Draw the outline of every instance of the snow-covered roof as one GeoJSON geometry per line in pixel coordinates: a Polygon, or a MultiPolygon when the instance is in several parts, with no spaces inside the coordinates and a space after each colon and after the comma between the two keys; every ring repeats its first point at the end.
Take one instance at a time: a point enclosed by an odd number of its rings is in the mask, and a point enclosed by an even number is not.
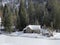
{"type": "Polygon", "coordinates": [[[35,30],[40,30],[41,28],[41,26],[39,25],[28,25],[28,26],[27,25],[25,29],[24,27],[24,30],[28,28],[29,26],[30,29],[35,30]]]}

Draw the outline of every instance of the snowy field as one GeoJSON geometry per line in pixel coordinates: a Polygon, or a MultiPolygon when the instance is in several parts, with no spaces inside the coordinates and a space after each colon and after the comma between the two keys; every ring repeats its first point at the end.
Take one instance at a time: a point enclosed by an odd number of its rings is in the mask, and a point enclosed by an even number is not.
{"type": "MultiPolygon", "coordinates": [[[[40,37],[40,38],[38,38],[39,36],[38,34],[27,34],[27,33],[26,34],[20,33],[19,32],[13,33],[9,37],[8,35],[4,35],[2,34],[0,35],[0,45],[60,45],[60,40],[51,40],[51,39],[46,39],[46,37],[45,38],[42,38],[43,36],[40,37]],[[17,34],[18,33],[18,35],[17,34]],[[20,35],[19,34],[20,34],[20,35]],[[13,35],[14,35],[14,36],[13,35]],[[19,35],[19,36],[18,36],[19,35]],[[31,38],[32,37],[32,38],[31,38]]],[[[55,37],[57,36],[55,35],[55,37]]]]}

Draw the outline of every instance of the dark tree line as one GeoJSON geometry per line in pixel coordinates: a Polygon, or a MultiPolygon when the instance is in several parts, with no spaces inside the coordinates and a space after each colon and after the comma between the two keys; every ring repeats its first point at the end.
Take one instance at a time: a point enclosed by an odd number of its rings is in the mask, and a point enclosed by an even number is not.
{"type": "Polygon", "coordinates": [[[3,22],[5,29],[6,30],[10,32],[11,30],[12,32],[12,30],[11,26],[15,23],[15,25],[14,25],[16,28],[17,29],[20,31],[24,30],[22,29],[24,28],[28,25],[42,25],[40,26],[47,25],[45,26],[50,27],[56,29],[60,29],[60,4],[58,0],[48,0],[47,2],[39,3],[34,3],[32,2],[34,1],[30,0],[30,2],[28,2],[28,4],[27,8],[25,3],[27,2],[24,0],[20,0],[20,3],[19,10],[15,10],[15,14],[14,12],[15,15],[13,16],[13,15],[9,7],[10,6],[5,6],[3,9],[3,22]],[[15,22],[13,23],[12,19],[13,21],[13,18],[12,17],[15,17],[15,22]]]}

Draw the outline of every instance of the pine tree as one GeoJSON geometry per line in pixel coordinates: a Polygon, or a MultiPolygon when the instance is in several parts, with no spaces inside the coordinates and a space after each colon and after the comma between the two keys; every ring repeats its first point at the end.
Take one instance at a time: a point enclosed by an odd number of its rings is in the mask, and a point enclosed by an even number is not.
{"type": "Polygon", "coordinates": [[[60,17],[60,4],[58,0],[48,0],[47,8],[49,13],[49,17],[52,22],[53,22],[53,26],[51,26],[57,29],[59,29],[60,27],[60,19],[59,21],[60,17]]]}
{"type": "Polygon", "coordinates": [[[25,28],[27,24],[26,19],[26,17],[27,13],[26,15],[26,10],[24,6],[24,0],[21,0],[20,3],[19,12],[17,18],[17,30],[18,28],[21,32],[23,29],[24,28],[25,28]]]}
{"type": "Polygon", "coordinates": [[[3,12],[3,25],[5,29],[5,31],[11,33],[13,30],[13,19],[11,18],[13,18],[12,15],[12,14],[9,7],[6,5],[5,6],[3,12]]]}
{"type": "Polygon", "coordinates": [[[34,5],[35,7],[35,17],[34,15],[35,19],[36,20],[38,21],[38,24],[42,25],[43,23],[42,24],[43,20],[42,22],[43,16],[43,5],[39,3],[34,5]]]}
{"type": "Polygon", "coordinates": [[[55,12],[54,19],[54,26],[56,29],[60,29],[60,3],[56,0],[54,7],[55,10],[53,11],[55,12]]]}
{"type": "Polygon", "coordinates": [[[35,11],[34,6],[32,0],[30,0],[29,4],[27,5],[29,5],[28,8],[29,20],[29,24],[35,24],[34,19],[35,11]]]}

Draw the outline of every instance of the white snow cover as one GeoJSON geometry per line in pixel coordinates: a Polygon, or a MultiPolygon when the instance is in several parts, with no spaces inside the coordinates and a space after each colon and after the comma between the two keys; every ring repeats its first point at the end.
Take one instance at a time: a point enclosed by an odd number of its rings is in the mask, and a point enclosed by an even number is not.
{"type": "Polygon", "coordinates": [[[50,32],[46,29],[41,29],[41,34],[43,32],[44,33],[48,33],[50,32]]]}
{"type": "Polygon", "coordinates": [[[59,39],[60,41],[60,33],[54,33],[53,37],[49,37],[52,39],[59,39]]]}
{"type": "Polygon", "coordinates": [[[0,26],[1,24],[1,16],[0,18],[0,26]]]}
{"type": "Polygon", "coordinates": [[[33,33],[29,33],[17,32],[18,31],[15,32],[10,34],[10,36],[15,36],[22,37],[33,38],[39,38],[44,39],[48,39],[48,37],[44,36],[42,36],[42,34],[33,33]]]}
{"type": "Polygon", "coordinates": [[[21,32],[16,32],[18,31],[15,32],[10,34],[10,36],[15,36],[22,37],[33,38],[45,39],[52,39],[50,40],[55,39],[53,40],[59,39],[60,41],[60,33],[53,33],[53,36],[49,37],[45,36],[43,36],[41,32],[40,34],[34,33],[23,33],[23,31],[21,32]]]}
{"type": "Polygon", "coordinates": [[[54,36],[54,37],[59,38],[60,38],[60,33],[56,33],[54,36]]]}
{"type": "Polygon", "coordinates": [[[21,30],[21,32],[16,31],[16,32],[9,34],[12,36],[18,36],[24,34],[21,30]]]}
{"type": "MultiPolygon", "coordinates": [[[[15,32],[7,35],[1,34],[0,35],[0,45],[60,45],[60,39],[59,40],[55,40],[54,38],[54,40],[51,38],[43,36],[40,34],[31,33],[33,34],[29,33],[17,32],[17,31],[15,32]]],[[[54,33],[54,36],[52,37],[60,38],[60,34],[60,33],[54,33]]]]}
{"type": "Polygon", "coordinates": [[[49,40],[45,39],[33,38],[21,37],[17,37],[4,35],[0,35],[0,45],[60,45],[60,40],[49,40]]]}
{"type": "Polygon", "coordinates": [[[0,24],[1,22],[1,16],[0,18],[0,24]]]}
{"type": "Polygon", "coordinates": [[[25,29],[24,27],[24,30],[28,28],[29,26],[30,29],[35,30],[40,30],[41,28],[41,26],[39,25],[28,25],[28,26],[27,25],[25,29]]]}

